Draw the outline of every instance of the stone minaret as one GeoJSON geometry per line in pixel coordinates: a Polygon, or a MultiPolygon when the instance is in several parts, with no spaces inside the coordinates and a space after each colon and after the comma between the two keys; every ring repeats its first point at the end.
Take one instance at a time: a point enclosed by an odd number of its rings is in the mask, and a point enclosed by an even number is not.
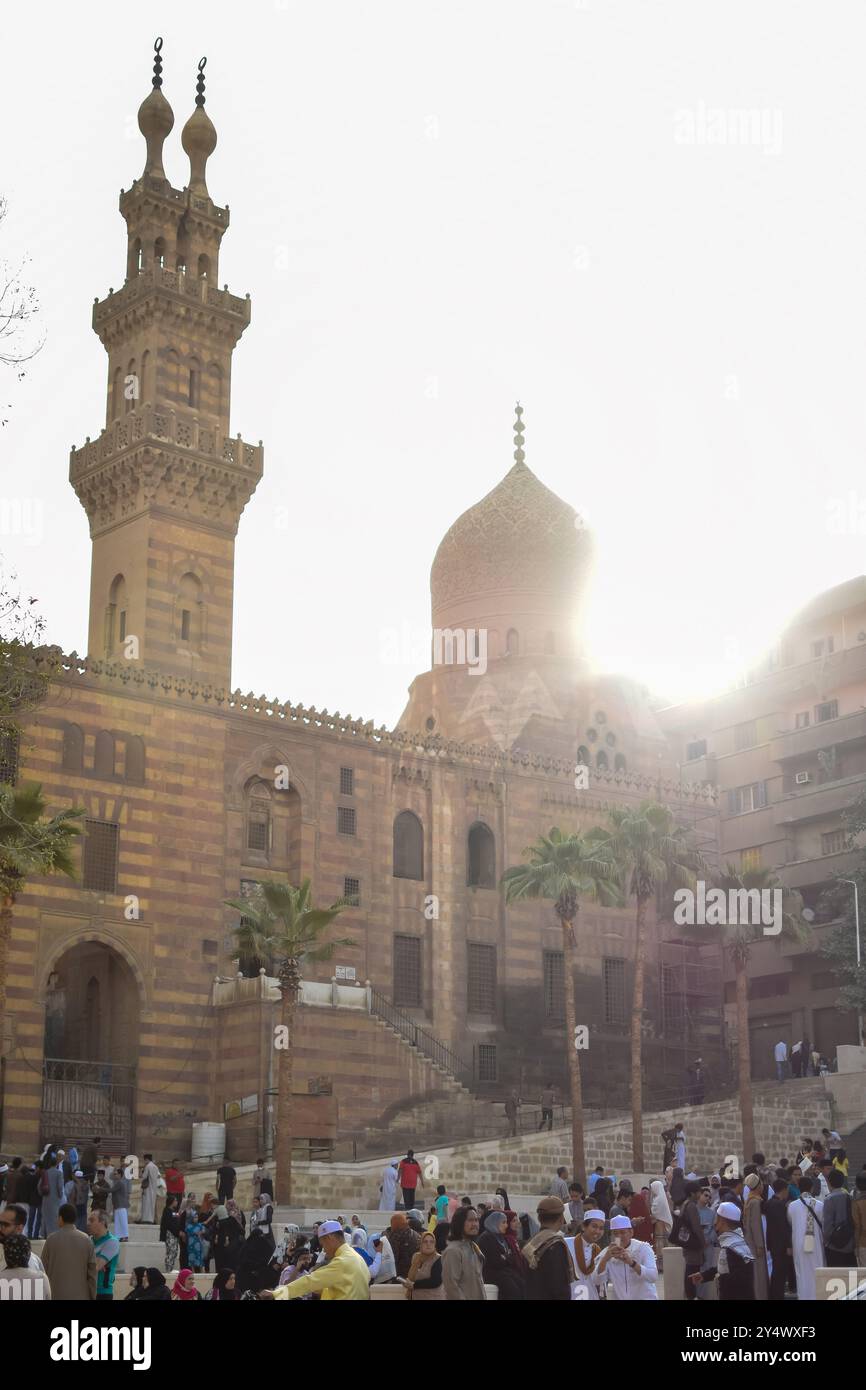
{"type": "Polygon", "coordinates": [[[94,304],[93,325],[109,356],[106,424],[98,439],[71,451],[70,480],[89,518],[93,543],[88,650],[90,657],[126,660],[226,689],[230,688],[234,545],[239,519],[262,474],[263,449],[230,437],[230,391],[232,351],[250,320],[251,302],[218,288],[219,251],[230,213],[212,202],[205,179],[207,161],[218,140],[204,106],[204,58],[199,64],[195,108],[180,137],[190,165],[189,186],[179,191],[167,181],[162,161],[162,148],[175,120],[162,89],[161,40],[157,40],[152,89],[137,116],[148,150],[143,174],[119,199],[128,232],[125,285],[94,304]]]}

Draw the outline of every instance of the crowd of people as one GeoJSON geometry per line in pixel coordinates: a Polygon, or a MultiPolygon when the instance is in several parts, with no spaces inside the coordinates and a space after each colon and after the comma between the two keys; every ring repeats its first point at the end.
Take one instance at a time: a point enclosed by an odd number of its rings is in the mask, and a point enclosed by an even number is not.
{"type": "Polygon", "coordinates": [[[416,1199],[423,1172],[412,1150],[382,1173],[380,1229],[369,1230],[357,1214],[316,1223],[305,1234],[294,1224],[274,1233],[273,1177],[261,1158],[253,1174],[251,1207],[243,1212],[234,1198],[236,1171],[226,1162],[217,1171],[216,1191],[195,1195],[176,1160],[162,1172],[148,1154],[137,1180],[85,1145],[80,1154],[50,1147],[34,1164],[0,1165],[0,1247],[5,1268],[40,1286],[37,1297],[71,1300],[192,1301],[367,1299],[374,1284],[400,1285],[408,1300],[485,1301],[492,1285],[502,1301],[596,1301],[614,1295],[618,1301],[656,1300],[666,1247],[684,1252],[684,1298],[705,1299],[714,1283],[720,1300],[815,1300],[817,1267],[866,1265],[866,1167],[851,1179],[840,1135],[826,1129],[819,1140],[804,1139],[794,1160],[769,1163],[757,1152],[741,1174],[733,1164],[702,1176],[686,1169],[686,1137],[681,1124],[665,1132],[665,1173],[640,1189],[597,1164],[584,1186],[560,1166],[533,1213],[515,1211],[503,1186],[484,1202],[453,1194],[440,1182],[426,1210],[416,1199]],[[128,1237],[128,1213],[137,1181],[138,1221],[159,1226],[164,1268],[136,1266],[128,1275],[128,1289],[114,1292],[121,1246],[128,1237]],[[214,1275],[204,1294],[196,1285],[195,1274],[214,1275]],[[30,1240],[45,1235],[41,1257],[32,1250],[30,1240]],[[47,1173],[49,1191],[39,1190],[47,1173]]]}

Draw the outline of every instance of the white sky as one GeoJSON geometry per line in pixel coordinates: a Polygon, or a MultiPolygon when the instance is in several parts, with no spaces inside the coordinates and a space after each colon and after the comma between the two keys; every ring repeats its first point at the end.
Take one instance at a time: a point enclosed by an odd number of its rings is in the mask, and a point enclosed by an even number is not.
{"type": "Polygon", "coordinates": [[[866,284],[866,89],[861,78],[866,15],[858,0],[838,0],[828,11],[799,0],[520,0],[376,0],[201,2],[141,7],[50,2],[9,8],[4,21],[0,190],[10,201],[0,258],[28,253],[48,341],[22,386],[0,379],[13,413],[0,438],[0,548],[49,619],[48,640],[85,650],[90,548],[86,517],[67,483],[69,447],[103,427],[107,359],[90,326],[92,299],[123,283],[126,237],[116,198],[142,171],[145,150],[134,117],[150,86],[153,37],[164,35],[164,89],[177,118],[164,161],[176,187],[188,181],[179,131],[193,108],[196,61],[207,53],[207,108],[220,137],[207,177],[214,201],[232,206],[219,279],[253,300],[253,322],[234,357],[232,431],[265,443],[265,478],[242,519],[237,548],[234,685],[391,724],[400,714],[429,622],[428,569],[443,531],[510,468],[514,399],[525,405],[527,462],[543,481],[590,518],[600,556],[591,644],[600,667],[631,672],[674,699],[718,687],[789,611],[816,592],[864,570],[864,288],[866,284]],[[405,630],[405,664],[381,660],[389,630],[405,630]],[[762,112],[743,144],[738,110],[762,112]],[[844,500],[849,522],[829,524],[834,499],[844,500]]]}

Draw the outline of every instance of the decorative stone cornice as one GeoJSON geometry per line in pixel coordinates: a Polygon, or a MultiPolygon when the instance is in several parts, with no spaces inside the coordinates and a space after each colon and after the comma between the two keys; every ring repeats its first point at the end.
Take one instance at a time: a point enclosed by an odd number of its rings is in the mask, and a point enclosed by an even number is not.
{"type": "Polygon", "coordinates": [[[197,519],[229,528],[234,535],[240,515],[262,476],[264,448],[218,434],[217,429],[197,418],[145,404],[112,424],[98,439],[70,452],[70,481],[89,517],[92,536],[153,506],[175,511],[189,519],[197,519]]]}
{"type": "MultiPolygon", "coordinates": [[[[427,758],[431,762],[474,765],[502,775],[518,773],[555,778],[574,776],[574,762],[515,749],[507,750],[396,730],[340,714],[243,693],[239,689],[230,692],[177,675],[141,667],[130,662],[110,662],[65,653],[58,647],[34,648],[33,661],[37,669],[47,668],[57,681],[73,685],[78,681],[134,690],[143,694],[186,701],[199,707],[326,736],[354,740],[427,758]]],[[[594,782],[610,790],[621,789],[647,797],[660,794],[680,801],[716,805],[718,791],[712,784],[682,784],[629,773],[605,773],[600,770],[593,772],[594,782]]],[[[584,805],[584,801],[562,792],[562,804],[584,805]]]]}
{"type": "Polygon", "coordinates": [[[251,316],[251,302],[249,296],[242,298],[232,294],[226,289],[220,290],[206,279],[197,277],[192,274],[151,265],[133,276],[118,290],[111,290],[104,300],[95,302],[93,308],[93,328],[102,338],[105,325],[112,317],[137,301],[157,291],[164,291],[178,303],[196,303],[232,316],[240,325],[240,331],[249,324],[251,316]]]}

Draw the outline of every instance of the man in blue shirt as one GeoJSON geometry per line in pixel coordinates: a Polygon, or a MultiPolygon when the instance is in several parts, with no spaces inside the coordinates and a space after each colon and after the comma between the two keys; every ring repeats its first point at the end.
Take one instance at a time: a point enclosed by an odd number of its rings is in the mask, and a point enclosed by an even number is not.
{"type": "Polygon", "coordinates": [[[110,1232],[107,1215],[103,1210],[92,1210],[88,1218],[88,1227],[95,1249],[97,1272],[96,1299],[103,1301],[113,1300],[113,1289],[116,1270],[120,1253],[120,1243],[110,1232]]]}

